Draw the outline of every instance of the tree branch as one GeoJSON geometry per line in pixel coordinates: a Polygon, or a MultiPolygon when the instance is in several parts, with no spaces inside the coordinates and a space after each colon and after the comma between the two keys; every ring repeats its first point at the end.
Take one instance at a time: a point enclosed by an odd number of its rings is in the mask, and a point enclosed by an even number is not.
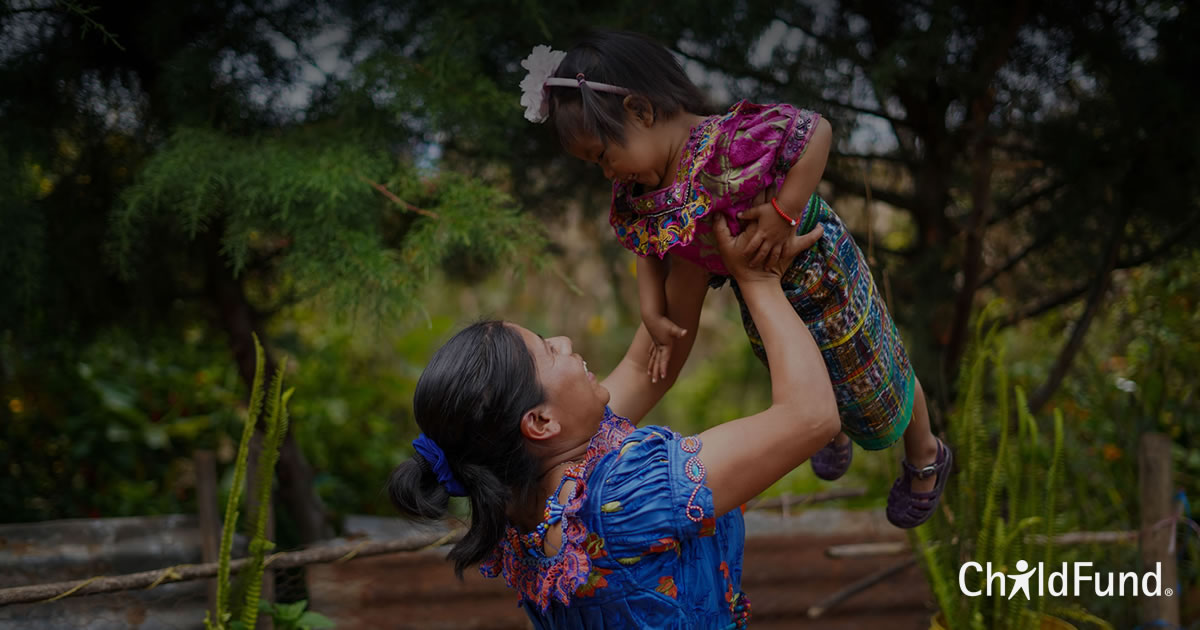
{"type": "Polygon", "coordinates": [[[982,245],[987,219],[992,211],[992,180],[993,172],[991,136],[987,129],[987,118],[993,106],[992,91],[973,102],[971,121],[976,133],[971,156],[971,188],[972,208],[967,227],[963,258],[961,266],[963,282],[956,298],[955,313],[944,357],[943,368],[947,377],[955,373],[966,344],[974,298],[980,283],[980,276],[982,269],[982,245]]]}
{"type": "MultiPolygon", "coordinates": [[[[1066,290],[1046,299],[1024,310],[993,322],[1000,329],[1006,328],[1025,320],[1037,317],[1054,309],[1071,303],[1086,293],[1090,284],[1084,283],[1066,290]]],[[[1136,257],[1118,261],[1111,271],[1135,268],[1152,261],[1164,254],[1172,247],[1182,241],[1196,225],[1196,219],[1186,223],[1178,230],[1157,246],[1136,257]]]]}
{"type": "Polygon", "coordinates": [[[1114,220],[1102,265],[1091,284],[1083,313],[1073,327],[1071,335],[1060,351],[1046,382],[1034,392],[1029,401],[1030,411],[1037,414],[1061,384],[1082,344],[1088,330],[1111,283],[1111,273],[1118,263],[1118,254],[1129,215],[1128,204],[1120,204],[1114,220]]]}
{"type": "Polygon", "coordinates": [[[438,220],[441,217],[435,212],[423,209],[405,201],[397,196],[381,184],[374,181],[364,176],[358,175],[359,179],[367,183],[394,203],[412,212],[438,220]]]}
{"type": "Polygon", "coordinates": [[[1030,191],[1023,196],[1012,200],[1004,206],[989,219],[988,226],[994,225],[1010,218],[1020,210],[1031,205],[1037,201],[1050,195],[1066,186],[1064,181],[1057,181],[1030,191]]]}
{"type": "Polygon", "coordinates": [[[1000,265],[989,272],[980,279],[979,286],[982,287],[990,285],[997,277],[1009,271],[1030,254],[1039,249],[1052,242],[1058,234],[1058,230],[1047,230],[1039,235],[1030,243],[1021,250],[1011,256],[1000,265]]]}
{"type": "MultiPolygon", "coordinates": [[[[860,69],[866,71],[871,67],[872,62],[861,54],[856,47],[856,41],[837,41],[836,52],[842,56],[849,59],[860,69]]],[[[835,47],[834,42],[810,29],[777,15],[777,19],[786,26],[800,31],[815,40],[833,53],[835,47]]]]}
{"type": "Polygon", "coordinates": [[[328,81],[331,77],[317,62],[314,57],[305,50],[299,40],[298,40],[279,25],[269,13],[260,10],[254,13],[255,18],[263,21],[280,35],[292,43],[296,50],[296,54],[303,60],[315,69],[328,81]]]}
{"type": "MultiPolygon", "coordinates": [[[[750,78],[765,84],[778,88],[787,88],[790,83],[778,79],[769,72],[746,66],[734,66],[684,51],[678,48],[671,49],[683,57],[734,77],[741,77],[750,78]]],[[[826,105],[875,117],[888,121],[893,125],[910,126],[906,120],[897,118],[884,112],[831,99],[819,98],[820,102],[826,105]]]]}
{"type": "Polygon", "coordinates": [[[907,127],[911,126],[907,120],[894,117],[881,111],[851,104],[831,99],[820,98],[819,101],[834,108],[839,108],[882,119],[890,123],[893,127],[900,126],[907,127]]]}
{"type": "Polygon", "coordinates": [[[877,161],[889,162],[904,165],[909,165],[909,160],[901,156],[876,154],[864,154],[833,151],[832,157],[847,159],[856,159],[870,161],[877,161]]]}
{"type": "MultiPolygon", "coordinates": [[[[872,186],[871,193],[874,199],[887,203],[892,206],[913,212],[920,212],[920,207],[915,197],[892,190],[880,189],[872,186]]],[[[835,171],[826,169],[823,179],[832,183],[836,187],[850,190],[859,195],[866,196],[866,191],[862,182],[846,178],[835,171]]]]}

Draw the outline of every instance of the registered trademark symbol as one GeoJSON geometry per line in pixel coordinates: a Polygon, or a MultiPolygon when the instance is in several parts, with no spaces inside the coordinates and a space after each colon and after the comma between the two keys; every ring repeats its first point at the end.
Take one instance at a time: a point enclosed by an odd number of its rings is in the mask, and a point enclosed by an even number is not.
{"type": "Polygon", "coordinates": [[[1170,597],[1174,595],[1174,592],[1172,588],[1168,587],[1169,588],[1165,588],[1163,592],[1164,596],[1170,597]]]}

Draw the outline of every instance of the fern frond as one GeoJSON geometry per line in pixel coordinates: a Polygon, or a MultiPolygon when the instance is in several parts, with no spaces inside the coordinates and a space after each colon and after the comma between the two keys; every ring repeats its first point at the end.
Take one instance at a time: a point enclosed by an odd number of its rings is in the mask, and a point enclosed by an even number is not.
{"type": "Polygon", "coordinates": [[[229,611],[229,577],[233,538],[237,523],[241,496],[249,453],[249,443],[252,438],[261,408],[263,394],[262,386],[265,358],[263,349],[256,335],[252,335],[256,360],[249,407],[236,457],[234,474],[227,502],[220,547],[217,586],[217,609],[216,614],[218,627],[223,627],[222,617],[229,611]]]}
{"type": "MultiPolygon", "coordinates": [[[[1008,479],[1009,441],[1009,425],[1006,418],[1002,415],[1000,439],[995,450],[991,474],[984,495],[982,516],[980,522],[985,526],[980,528],[976,548],[976,556],[982,561],[992,557],[990,546],[992,542],[990,535],[990,528],[986,526],[996,517],[997,497],[1008,479]]],[[[996,355],[995,366],[998,384],[1006,384],[1005,371],[1001,362],[1003,354],[996,355]]],[[[997,390],[997,394],[1002,400],[1005,396],[1005,389],[997,390]]],[[[984,418],[980,417],[978,421],[982,424],[984,418]]]]}
{"type": "MultiPolygon", "coordinates": [[[[1050,469],[1047,475],[1045,509],[1046,521],[1045,538],[1046,542],[1043,558],[1046,568],[1052,565],[1054,546],[1053,541],[1056,531],[1056,502],[1060,478],[1063,474],[1064,460],[1064,421],[1061,409],[1055,408],[1054,413],[1054,435],[1053,452],[1050,469]]],[[[1040,616],[1044,612],[1046,603],[1044,599],[1039,599],[1037,607],[1037,611],[1040,616]]]]}
{"type": "Polygon", "coordinates": [[[273,376],[267,400],[266,431],[261,441],[256,486],[253,490],[258,501],[252,539],[250,545],[251,559],[244,574],[247,589],[241,612],[244,630],[254,630],[259,610],[259,602],[261,598],[261,583],[264,570],[265,554],[274,547],[274,543],[266,539],[266,527],[270,510],[274,471],[282,438],[280,432],[280,419],[286,399],[281,394],[285,365],[280,365],[273,376]]]}
{"type": "Polygon", "coordinates": [[[924,566],[929,584],[939,608],[943,613],[949,627],[954,628],[960,620],[958,604],[962,601],[955,577],[947,576],[943,571],[945,564],[937,555],[946,554],[948,545],[939,543],[931,537],[932,522],[913,529],[909,533],[910,541],[924,566]]]}
{"type": "Polygon", "coordinates": [[[980,470],[986,467],[983,461],[987,429],[982,417],[983,375],[990,352],[986,345],[979,345],[970,363],[970,374],[963,403],[958,411],[959,443],[965,442],[966,458],[973,464],[963,467],[967,478],[965,484],[959,484],[959,491],[963,493],[964,507],[959,516],[965,521],[962,525],[965,531],[974,531],[981,525],[980,520],[978,489],[980,485],[980,470]]]}

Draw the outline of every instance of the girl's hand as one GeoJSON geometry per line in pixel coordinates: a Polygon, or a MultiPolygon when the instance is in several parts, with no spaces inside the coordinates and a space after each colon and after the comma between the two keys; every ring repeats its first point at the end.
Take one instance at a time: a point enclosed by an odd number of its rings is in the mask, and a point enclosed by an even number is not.
{"type": "Polygon", "coordinates": [[[660,379],[665,379],[671,356],[671,351],[675,340],[685,336],[688,332],[676,324],[666,316],[657,316],[643,321],[652,339],[647,366],[647,373],[650,377],[652,382],[656,383],[660,379]]]}
{"type": "MultiPolygon", "coordinates": [[[[769,198],[763,195],[755,199],[756,204],[748,210],[738,213],[737,218],[745,222],[744,225],[754,224],[758,229],[747,247],[753,254],[749,262],[750,266],[755,267],[765,266],[770,267],[776,265],[786,254],[788,239],[794,235],[796,228],[779,216],[769,198]]],[[[799,212],[793,212],[794,216],[799,217],[803,207],[799,212]]]]}
{"type": "Polygon", "coordinates": [[[803,235],[793,235],[783,245],[783,256],[768,258],[768,265],[762,268],[752,264],[761,242],[757,233],[760,228],[757,222],[750,223],[737,237],[733,237],[725,221],[715,220],[713,226],[719,252],[726,267],[734,278],[740,283],[768,280],[778,282],[797,254],[813,246],[823,236],[823,228],[819,225],[813,230],[803,235]]]}

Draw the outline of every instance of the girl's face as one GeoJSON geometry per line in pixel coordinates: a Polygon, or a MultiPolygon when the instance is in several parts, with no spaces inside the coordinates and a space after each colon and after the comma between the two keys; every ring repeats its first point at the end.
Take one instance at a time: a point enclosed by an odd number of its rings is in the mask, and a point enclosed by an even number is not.
{"type": "Polygon", "coordinates": [[[573,352],[571,341],[565,337],[544,338],[522,327],[510,324],[519,332],[535,362],[538,378],[544,390],[546,397],[542,412],[561,427],[559,437],[568,444],[585,443],[597,432],[610,396],[609,392],[587,368],[586,363],[579,354],[573,352]]]}
{"type": "Polygon", "coordinates": [[[666,175],[668,168],[670,139],[664,136],[662,125],[655,126],[653,116],[641,115],[626,109],[626,116],[623,141],[619,143],[614,140],[602,141],[596,136],[588,134],[582,136],[567,149],[569,153],[582,160],[600,165],[607,179],[627,183],[638,183],[651,190],[660,188],[667,182],[666,175]]]}

